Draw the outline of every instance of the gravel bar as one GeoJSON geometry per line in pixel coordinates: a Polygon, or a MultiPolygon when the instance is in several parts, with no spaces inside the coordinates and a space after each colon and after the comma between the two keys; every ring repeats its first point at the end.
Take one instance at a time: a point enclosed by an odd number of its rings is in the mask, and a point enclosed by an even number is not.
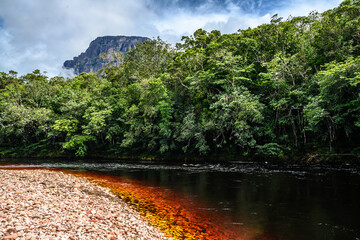
{"type": "Polygon", "coordinates": [[[91,182],[85,178],[75,176],[58,171],[40,170],[0,170],[0,239],[21,239],[32,240],[39,239],[44,240],[48,239],[57,240],[68,239],[72,240],[79,239],[108,239],[112,240],[119,239],[169,239],[156,228],[152,226],[136,211],[116,196],[108,189],[91,182]]]}

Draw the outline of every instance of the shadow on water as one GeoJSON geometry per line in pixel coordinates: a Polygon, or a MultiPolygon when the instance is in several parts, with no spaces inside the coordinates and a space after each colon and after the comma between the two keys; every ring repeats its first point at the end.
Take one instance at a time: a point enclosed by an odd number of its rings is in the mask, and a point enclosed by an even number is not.
{"type": "MultiPolygon", "coordinates": [[[[218,225],[223,225],[223,231],[236,232],[244,239],[320,239],[351,239],[355,240],[360,239],[360,210],[359,206],[360,198],[360,170],[358,166],[345,165],[333,166],[311,166],[293,165],[283,166],[267,164],[249,163],[205,164],[166,164],[154,162],[48,162],[31,160],[31,164],[27,161],[23,161],[20,166],[76,170],[85,173],[95,173],[103,179],[110,178],[116,178],[117,186],[110,186],[121,195],[125,196],[127,191],[136,191],[128,186],[137,186],[137,190],[142,187],[144,195],[137,198],[147,202],[151,195],[156,199],[168,199],[163,204],[177,206],[177,212],[184,212],[186,208],[193,208],[186,216],[188,222],[196,222],[196,216],[200,216],[204,219],[212,219],[218,225]]],[[[228,240],[236,237],[227,235],[228,240]]],[[[159,212],[160,208],[154,210],[159,212]]]]}

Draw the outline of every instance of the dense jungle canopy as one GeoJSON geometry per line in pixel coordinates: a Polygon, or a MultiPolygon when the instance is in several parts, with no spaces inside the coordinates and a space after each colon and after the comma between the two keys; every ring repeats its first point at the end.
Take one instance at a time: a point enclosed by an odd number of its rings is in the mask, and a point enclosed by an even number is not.
{"type": "Polygon", "coordinates": [[[5,157],[32,156],[183,156],[230,156],[237,159],[244,157],[277,158],[313,156],[348,156],[352,158],[360,158],[360,0],[345,0],[338,7],[323,13],[312,12],[308,16],[283,19],[274,14],[270,23],[229,34],[222,34],[218,31],[197,30],[192,36],[186,36],[174,47],[158,38],[140,44],[126,55],[115,54],[123,63],[117,66],[109,66],[97,73],[83,73],[71,79],[60,77],[49,78],[38,70],[20,77],[16,72],[0,73],[0,154],[5,157]]]}

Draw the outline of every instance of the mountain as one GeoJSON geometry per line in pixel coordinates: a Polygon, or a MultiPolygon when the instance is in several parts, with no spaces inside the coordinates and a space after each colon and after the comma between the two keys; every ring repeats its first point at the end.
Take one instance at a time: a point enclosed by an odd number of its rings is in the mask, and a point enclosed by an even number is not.
{"type": "Polygon", "coordinates": [[[117,63],[116,58],[115,60],[112,53],[119,52],[125,54],[131,49],[135,47],[138,43],[143,42],[150,40],[150,39],[146,37],[130,36],[105,36],[103,37],[99,37],[92,41],[89,46],[87,50],[79,55],[78,57],[74,57],[73,60],[68,60],[63,63],[63,68],[67,70],[72,70],[76,75],[85,72],[97,72],[102,68],[108,63],[117,63]],[[105,58],[102,58],[98,55],[105,53],[105,58]]]}

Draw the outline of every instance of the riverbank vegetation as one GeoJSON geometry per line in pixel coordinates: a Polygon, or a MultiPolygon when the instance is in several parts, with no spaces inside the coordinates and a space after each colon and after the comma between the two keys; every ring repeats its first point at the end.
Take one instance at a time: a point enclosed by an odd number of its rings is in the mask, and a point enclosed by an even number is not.
{"type": "Polygon", "coordinates": [[[283,19],[274,14],[270,23],[229,34],[222,34],[218,31],[207,32],[199,28],[192,36],[183,37],[182,42],[173,47],[158,38],[141,44],[124,56],[116,54],[123,64],[106,68],[97,73],[83,73],[71,79],[60,77],[49,78],[38,70],[19,77],[16,72],[0,73],[0,150],[2,156],[126,156],[230,156],[236,159],[248,156],[283,158],[287,157],[344,156],[356,159],[360,157],[360,0],[345,0],[338,7],[323,13],[312,12],[308,16],[283,19]]]}

